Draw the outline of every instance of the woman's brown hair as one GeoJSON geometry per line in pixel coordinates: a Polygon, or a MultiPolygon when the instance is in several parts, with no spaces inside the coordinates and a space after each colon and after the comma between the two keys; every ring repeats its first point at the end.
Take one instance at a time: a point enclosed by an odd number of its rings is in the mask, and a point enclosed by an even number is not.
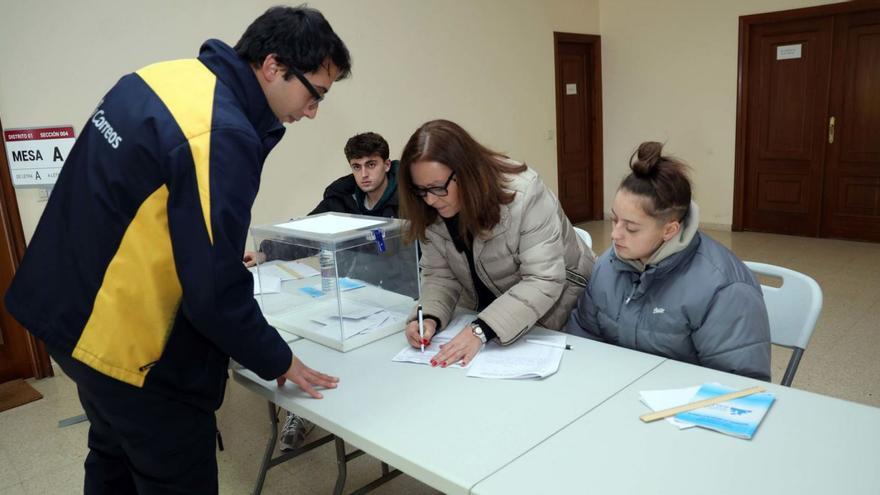
{"type": "Polygon", "coordinates": [[[630,159],[631,173],[621,181],[620,187],[636,195],[644,197],[643,208],[648,216],[662,222],[683,220],[689,210],[692,194],[692,187],[687,172],[687,165],[677,159],[662,155],[663,144],[656,142],[643,142],[630,159]]]}
{"type": "Polygon", "coordinates": [[[418,240],[425,241],[425,229],[437,220],[438,212],[415,194],[410,167],[421,161],[433,161],[447,166],[453,171],[459,190],[459,229],[463,239],[472,239],[492,229],[500,220],[500,207],[513,201],[515,193],[506,190],[504,186],[507,180],[503,175],[519,173],[527,170],[527,165],[508,162],[506,156],[487,148],[476,141],[460,126],[448,120],[433,120],[424,124],[411,136],[403,150],[399,166],[399,198],[401,205],[401,217],[410,220],[406,237],[408,241],[418,240]]]}

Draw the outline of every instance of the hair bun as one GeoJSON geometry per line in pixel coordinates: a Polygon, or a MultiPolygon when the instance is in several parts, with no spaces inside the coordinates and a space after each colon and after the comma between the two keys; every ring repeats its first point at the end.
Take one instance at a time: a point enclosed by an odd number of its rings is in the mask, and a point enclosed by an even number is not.
{"type": "Polygon", "coordinates": [[[663,146],[661,143],[649,141],[641,144],[638,149],[631,158],[630,163],[630,167],[634,174],[639,177],[644,177],[653,175],[656,169],[656,165],[662,160],[661,154],[663,146]]]}

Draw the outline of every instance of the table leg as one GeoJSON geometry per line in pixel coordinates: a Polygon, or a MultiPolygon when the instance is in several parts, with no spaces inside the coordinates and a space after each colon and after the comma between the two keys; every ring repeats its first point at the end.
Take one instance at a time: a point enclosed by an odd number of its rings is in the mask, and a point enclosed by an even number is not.
{"type": "Polygon", "coordinates": [[[334,495],[342,495],[347,475],[347,462],[348,460],[345,451],[345,444],[343,439],[336,436],[335,441],[337,462],[338,474],[336,484],[334,490],[334,495]]]}
{"type": "Polygon", "coordinates": [[[268,470],[271,466],[272,455],[274,451],[278,434],[277,430],[278,424],[277,410],[275,404],[267,400],[270,423],[270,436],[265,451],[253,493],[255,495],[260,495],[262,490],[266,475],[268,470]]]}

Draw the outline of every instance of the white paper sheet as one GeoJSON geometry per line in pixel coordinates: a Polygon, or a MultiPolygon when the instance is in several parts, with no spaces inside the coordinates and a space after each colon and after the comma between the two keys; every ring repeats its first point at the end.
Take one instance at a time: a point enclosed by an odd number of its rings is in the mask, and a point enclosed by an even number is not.
{"type": "MultiPolygon", "coordinates": [[[[529,337],[560,347],[530,343],[523,339],[509,346],[503,347],[493,342],[488,343],[467,366],[469,377],[503,379],[542,378],[551,375],[557,371],[563,354],[566,338],[564,334],[529,337]]],[[[451,340],[474,319],[474,315],[460,315],[451,322],[446,329],[433,337],[430,345],[426,347],[423,354],[419,348],[407,346],[391,359],[396,362],[407,362],[430,365],[431,359],[440,351],[439,346],[451,340]]],[[[457,362],[449,367],[462,367],[457,362]]]]}
{"type": "Polygon", "coordinates": [[[375,220],[356,218],[330,214],[326,215],[316,216],[276,225],[277,227],[321,234],[334,234],[368,227],[381,224],[387,221],[383,219],[375,220]]]}
{"type": "Polygon", "coordinates": [[[357,335],[368,333],[389,324],[398,323],[402,323],[405,319],[405,315],[400,314],[377,308],[370,315],[360,318],[344,318],[340,321],[339,317],[333,316],[318,316],[310,318],[311,322],[320,326],[319,331],[338,336],[340,331],[340,322],[342,325],[342,338],[346,340],[357,335]]]}
{"type": "MultiPolygon", "coordinates": [[[[474,319],[474,315],[460,315],[452,320],[444,330],[434,335],[431,341],[430,345],[426,346],[423,354],[420,349],[408,345],[393,357],[391,361],[398,362],[405,362],[430,365],[432,359],[440,350],[440,345],[446,344],[456,336],[474,319]]],[[[463,366],[459,363],[448,366],[460,368],[463,366]]]]}
{"type": "MultiPolygon", "coordinates": [[[[654,411],[657,411],[679,406],[691,402],[701,386],[694,386],[685,388],[664,390],[644,391],[640,392],[640,401],[654,411]]],[[[674,416],[664,419],[669,423],[674,425],[680,429],[689,428],[695,426],[694,424],[676,419],[674,416]]]]}
{"type": "Polygon", "coordinates": [[[279,278],[282,282],[292,280],[307,278],[320,275],[319,271],[305,264],[293,261],[286,261],[274,260],[262,264],[257,267],[255,266],[248,269],[253,273],[257,273],[258,269],[261,273],[279,278]]]}
{"type": "Polygon", "coordinates": [[[254,284],[253,294],[256,295],[260,294],[277,293],[281,292],[281,278],[264,274],[261,277],[257,272],[252,272],[254,284]]]}
{"type": "Polygon", "coordinates": [[[324,314],[316,314],[310,318],[325,324],[333,323],[338,324],[340,316],[347,320],[356,320],[365,318],[374,314],[382,310],[382,308],[374,305],[368,305],[353,300],[343,299],[338,309],[342,313],[337,315],[337,304],[331,304],[327,306],[331,310],[324,314]]]}

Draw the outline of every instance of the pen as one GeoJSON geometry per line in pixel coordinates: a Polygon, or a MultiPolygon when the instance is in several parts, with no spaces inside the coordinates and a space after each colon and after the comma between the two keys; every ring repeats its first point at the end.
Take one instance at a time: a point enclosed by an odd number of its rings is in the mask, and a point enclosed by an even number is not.
{"type": "Polygon", "coordinates": [[[571,345],[565,344],[559,344],[552,342],[535,339],[526,339],[527,342],[540,345],[568,350],[572,349],[571,345]]]}
{"type": "Polygon", "coordinates": [[[423,308],[419,304],[417,312],[418,316],[419,332],[421,348],[421,352],[424,353],[424,327],[423,308]]]}

